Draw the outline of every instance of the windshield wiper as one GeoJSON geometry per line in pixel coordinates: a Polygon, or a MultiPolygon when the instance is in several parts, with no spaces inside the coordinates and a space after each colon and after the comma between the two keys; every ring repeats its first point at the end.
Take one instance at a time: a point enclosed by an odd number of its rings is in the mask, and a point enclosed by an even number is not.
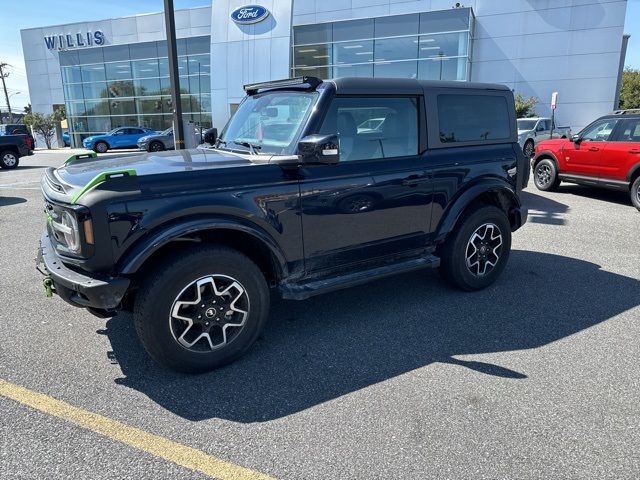
{"type": "Polygon", "coordinates": [[[258,144],[254,144],[250,142],[242,141],[235,139],[236,140],[232,140],[232,142],[238,145],[246,147],[250,149],[250,154],[254,155],[257,154],[256,151],[261,149],[263,147],[262,146],[258,144]]]}

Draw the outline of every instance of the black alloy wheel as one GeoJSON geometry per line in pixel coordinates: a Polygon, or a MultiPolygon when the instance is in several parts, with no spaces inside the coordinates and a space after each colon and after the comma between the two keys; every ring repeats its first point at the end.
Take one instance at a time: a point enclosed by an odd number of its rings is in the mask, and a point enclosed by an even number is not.
{"type": "Polygon", "coordinates": [[[532,140],[527,140],[529,141],[526,141],[524,146],[523,148],[523,152],[528,159],[530,159],[534,156],[535,152],[535,148],[534,143],[532,140]]]}

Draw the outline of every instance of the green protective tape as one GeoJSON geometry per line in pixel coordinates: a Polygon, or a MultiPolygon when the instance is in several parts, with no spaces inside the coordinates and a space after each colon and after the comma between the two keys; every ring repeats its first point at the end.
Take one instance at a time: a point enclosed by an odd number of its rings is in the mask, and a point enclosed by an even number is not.
{"type": "Polygon", "coordinates": [[[83,195],[106,181],[110,178],[114,176],[136,176],[137,174],[134,169],[126,169],[124,170],[119,170],[113,171],[103,172],[97,175],[91,180],[74,195],[71,200],[70,204],[75,204],[83,195]]]}
{"type": "Polygon", "coordinates": [[[72,155],[65,161],[64,165],[66,166],[76,161],[76,160],[90,158],[97,158],[97,153],[92,151],[86,151],[86,153],[80,153],[72,155]]]}

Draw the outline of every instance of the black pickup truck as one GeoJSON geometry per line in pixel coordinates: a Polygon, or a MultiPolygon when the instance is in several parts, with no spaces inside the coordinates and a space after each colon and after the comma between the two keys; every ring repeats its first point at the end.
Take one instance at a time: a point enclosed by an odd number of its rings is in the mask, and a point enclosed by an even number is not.
{"type": "Polygon", "coordinates": [[[18,134],[20,135],[0,135],[0,168],[5,169],[12,169],[17,168],[21,157],[33,154],[32,144],[30,138],[26,135],[18,134]]]}
{"type": "Polygon", "coordinates": [[[501,85],[395,79],[345,78],[327,81],[307,77],[245,86],[247,95],[218,138],[208,135],[209,148],[145,154],[97,161],[78,161],[47,171],[42,181],[48,223],[40,242],[39,255],[46,291],[102,317],[130,309],[143,346],[160,365],[187,372],[205,371],[236,359],[252,345],[267,322],[271,287],[286,299],[302,299],[390,275],[428,267],[438,268],[446,281],[465,291],[480,289],[491,285],[504,269],[510,253],[511,234],[527,220],[519,195],[529,176],[528,164],[518,144],[513,92],[501,85]]]}

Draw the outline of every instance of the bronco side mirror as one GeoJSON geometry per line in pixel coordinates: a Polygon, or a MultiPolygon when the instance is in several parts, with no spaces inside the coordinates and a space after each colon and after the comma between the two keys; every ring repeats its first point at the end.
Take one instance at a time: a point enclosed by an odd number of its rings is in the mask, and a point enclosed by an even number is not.
{"type": "Polygon", "coordinates": [[[340,158],[339,149],[339,143],[337,134],[323,135],[316,134],[314,135],[309,135],[301,139],[298,143],[298,150],[302,163],[307,164],[324,164],[329,165],[338,163],[340,158]]]}
{"type": "Polygon", "coordinates": [[[579,134],[575,134],[571,136],[571,140],[575,143],[580,143],[582,140],[581,136],[579,134]]]}
{"type": "Polygon", "coordinates": [[[217,137],[217,128],[213,128],[207,129],[204,133],[204,142],[212,145],[216,143],[217,137]]]}

